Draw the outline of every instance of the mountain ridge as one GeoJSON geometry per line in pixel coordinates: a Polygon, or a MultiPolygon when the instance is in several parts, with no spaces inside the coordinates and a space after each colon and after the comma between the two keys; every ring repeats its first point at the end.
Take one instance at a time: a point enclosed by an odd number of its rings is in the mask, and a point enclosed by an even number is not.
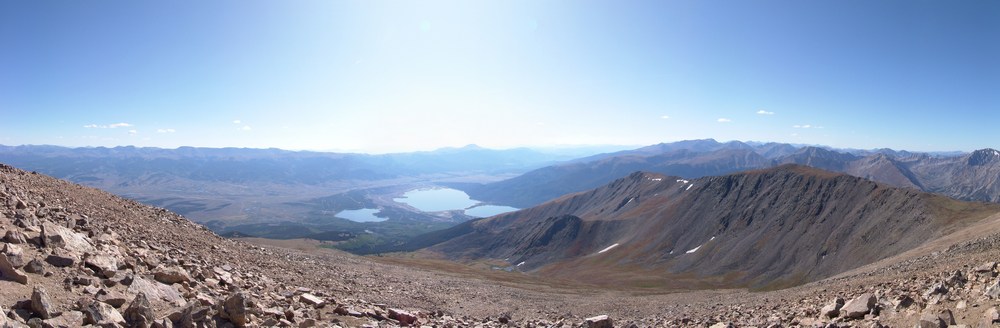
{"type": "MultiPolygon", "coordinates": [[[[474,222],[470,232],[433,246],[429,250],[457,260],[506,259],[520,270],[548,276],[578,277],[576,273],[593,270],[624,275],[627,271],[666,272],[657,283],[670,284],[669,280],[699,281],[702,288],[737,287],[770,288],[790,286],[816,280],[894,255],[1000,210],[999,205],[961,202],[913,190],[895,188],[853,176],[792,164],[692,180],[642,172],[636,172],[599,188],[564,196],[539,206],[474,222]],[[746,264],[751,251],[760,251],[766,258],[746,264]],[[975,215],[968,215],[943,209],[952,207],[974,209],[975,215]],[[789,256],[773,253],[782,248],[789,256]],[[617,260],[602,259],[612,254],[617,260]]],[[[604,278],[605,283],[623,283],[604,278]]]]}
{"type": "Polygon", "coordinates": [[[629,151],[594,156],[558,165],[541,168],[510,179],[484,184],[460,184],[453,185],[478,199],[519,207],[530,207],[565,194],[593,188],[623,176],[622,168],[681,176],[687,179],[776,166],[783,164],[801,164],[844,173],[896,186],[937,193],[964,200],[1000,202],[1000,165],[1000,161],[992,161],[1000,152],[988,148],[956,156],[944,156],[887,149],[879,149],[868,151],[841,151],[825,147],[807,146],[797,147],[787,144],[749,144],[736,142],[720,143],[712,139],[676,143],[672,145],[660,144],[629,151]],[[758,158],[752,158],[738,155],[739,150],[753,153],[758,158]]]}

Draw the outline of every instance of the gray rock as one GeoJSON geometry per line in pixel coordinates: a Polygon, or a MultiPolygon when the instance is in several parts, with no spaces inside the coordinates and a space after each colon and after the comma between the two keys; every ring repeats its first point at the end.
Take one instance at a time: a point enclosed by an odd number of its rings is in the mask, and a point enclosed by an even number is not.
{"type": "Polygon", "coordinates": [[[125,312],[123,317],[128,327],[133,327],[147,328],[152,326],[156,319],[152,310],[152,307],[145,293],[140,292],[129,305],[125,312]]]}
{"type": "Polygon", "coordinates": [[[947,325],[955,325],[956,323],[953,314],[950,310],[945,309],[937,312],[936,314],[941,320],[943,322],[947,325]]]}
{"type": "Polygon", "coordinates": [[[78,262],[78,257],[72,253],[64,252],[54,252],[46,257],[45,261],[50,264],[56,267],[67,267],[72,266],[78,262]]]}
{"type": "Polygon", "coordinates": [[[948,288],[943,284],[938,283],[932,286],[926,291],[924,293],[924,298],[930,298],[931,296],[938,295],[942,295],[947,293],[948,292],[948,288]]]}
{"type": "Polygon", "coordinates": [[[390,308],[389,311],[389,318],[399,321],[401,323],[408,325],[414,325],[417,321],[417,317],[410,313],[406,311],[398,309],[390,308]]]}
{"type": "Polygon", "coordinates": [[[916,328],[946,328],[947,326],[942,320],[935,315],[931,313],[923,313],[918,320],[917,325],[916,323],[916,328]]]}
{"type": "Polygon", "coordinates": [[[27,263],[22,269],[26,272],[36,274],[45,274],[45,268],[43,262],[37,259],[33,259],[27,263]]]}
{"type": "Polygon", "coordinates": [[[317,326],[317,324],[316,320],[311,318],[307,318],[299,322],[298,328],[308,328],[317,326]]]}
{"type": "Polygon", "coordinates": [[[172,321],[168,319],[164,318],[162,319],[156,320],[152,326],[152,328],[173,328],[174,326],[172,321]]]}
{"type": "Polygon", "coordinates": [[[319,308],[325,306],[325,301],[321,298],[312,294],[308,293],[304,293],[300,296],[300,300],[304,303],[312,306],[315,308],[319,308]]]}
{"type": "Polygon", "coordinates": [[[876,298],[871,294],[866,293],[858,297],[847,302],[841,309],[841,315],[846,318],[855,319],[861,319],[873,309],[876,303],[876,298]]]}
{"type": "Polygon", "coordinates": [[[0,276],[4,279],[14,281],[23,284],[28,284],[28,277],[23,273],[19,270],[15,269],[8,258],[6,254],[0,253],[0,276]]]}
{"type": "Polygon", "coordinates": [[[583,327],[590,328],[613,328],[613,322],[611,318],[607,315],[598,315],[590,318],[586,318],[583,323],[583,327]]]}
{"type": "Polygon", "coordinates": [[[235,325],[239,327],[244,327],[249,321],[248,313],[249,301],[243,292],[237,292],[226,299],[223,303],[223,308],[220,314],[225,318],[230,320],[235,325]]]}
{"type": "Polygon", "coordinates": [[[184,270],[180,268],[174,267],[169,268],[162,268],[154,272],[154,279],[162,283],[171,284],[190,281],[191,279],[188,273],[184,270]]]}
{"type": "Polygon", "coordinates": [[[181,300],[181,296],[173,286],[161,284],[144,279],[140,277],[135,277],[126,292],[128,295],[136,295],[139,293],[145,293],[148,298],[152,301],[159,300],[165,301],[171,303],[175,303],[181,300]]]}
{"type": "Polygon", "coordinates": [[[83,264],[92,269],[97,273],[106,278],[110,278],[114,277],[118,269],[118,262],[113,256],[105,255],[92,255],[87,257],[83,264]]]}
{"type": "Polygon", "coordinates": [[[27,243],[27,239],[22,232],[15,230],[10,230],[5,233],[3,240],[8,243],[15,244],[23,244],[27,243]]]}
{"type": "Polygon", "coordinates": [[[979,273],[992,273],[996,267],[997,263],[998,262],[988,262],[974,268],[973,271],[979,273]]]}
{"type": "Polygon", "coordinates": [[[199,323],[206,321],[210,312],[210,308],[202,306],[191,305],[182,312],[179,319],[178,318],[176,327],[187,328],[191,328],[200,327],[199,323]]]}
{"type": "Polygon", "coordinates": [[[996,298],[1000,297],[1000,280],[997,280],[992,284],[985,290],[984,295],[991,298],[996,298]]]}
{"type": "Polygon", "coordinates": [[[843,306],[845,304],[845,300],[841,297],[837,297],[829,304],[823,307],[820,311],[820,316],[827,318],[834,318],[840,316],[840,310],[843,306]]]}
{"type": "Polygon", "coordinates": [[[80,327],[84,325],[85,316],[82,312],[76,311],[67,311],[56,317],[42,321],[42,326],[46,328],[71,328],[80,327]]]}
{"type": "Polygon", "coordinates": [[[49,248],[61,248],[80,253],[88,253],[96,250],[88,238],[67,228],[46,222],[42,224],[41,238],[43,246],[49,248]]]}
{"type": "Polygon", "coordinates": [[[85,324],[104,325],[120,324],[125,322],[123,316],[114,308],[112,306],[102,302],[93,302],[84,309],[85,319],[85,324]]]}
{"type": "Polygon", "coordinates": [[[116,308],[120,308],[128,301],[124,295],[116,291],[111,291],[103,290],[97,293],[97,300],[108,304],[116,308]]]}
{"type": "Polygon", "coordinates": [[[13,267],[18,268],[22,267],[28,262],[21,247],[17,246],[13,244],[4,244],[2,249],[3,253],[7,255],[10,262],[13,267]]]}
{"type": "Polygon", "coordinates": [[[40,286],[34,286],[31,298],[31,309],[35,315],[43,319],[49,319],[53,317],[55,312],[50,299],[45,289],[40,286]]]}

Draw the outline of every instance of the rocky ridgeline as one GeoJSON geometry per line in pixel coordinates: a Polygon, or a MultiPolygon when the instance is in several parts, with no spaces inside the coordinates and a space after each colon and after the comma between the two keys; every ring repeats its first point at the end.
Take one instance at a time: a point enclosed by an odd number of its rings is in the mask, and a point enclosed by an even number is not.
{"type": "Polygon", "coordinates": [[[1000,327],[1000,263],[994,261],[1000,248],[1000,234],[954,245],[941,252],[935,252],[895,264],[848,276],[821,281],[795,290],[761,293],[779,298],[764,297],[728,305],[718,304],[691,308],[692,315],[685,315],[666,321],[668,326],[735,327],[916,327],[920,328],[971,327],[1000,327]],[[943,271],[927,270],[931,268],[948,268],[943,271]]]}

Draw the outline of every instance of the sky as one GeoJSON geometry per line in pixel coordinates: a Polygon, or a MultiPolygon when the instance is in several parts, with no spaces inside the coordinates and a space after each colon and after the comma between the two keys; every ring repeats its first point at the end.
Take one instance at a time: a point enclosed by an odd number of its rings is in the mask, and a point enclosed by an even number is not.
{"type": "Polygon", "coordinates": [[[918,0],[758,1],[313,1],[245,0],[109,1],[0,1],[0,145],[45,144],[66,146],[241,147],[368,152],[402,152],[472,144],[493,148],[587,145],[644,145],[688,139],[775,141],[849,148],[890,148],[922,151],[1000,149],[1000,0],[933,1],[918,0]]]}

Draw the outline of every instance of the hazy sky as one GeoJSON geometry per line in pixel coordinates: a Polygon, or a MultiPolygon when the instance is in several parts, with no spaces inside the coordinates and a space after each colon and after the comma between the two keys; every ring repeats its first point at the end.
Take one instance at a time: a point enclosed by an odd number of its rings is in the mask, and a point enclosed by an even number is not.
{"type": "Polygon", "coordinates": [[[831,1],[412,1],[30,1],[0,1],[0,144],[50,144],[70,146],[224,146],[379,152],[420,150],[473,143],[494,148],[580,144],[646,144],[696,138],[777,141],[863,148],[886,147],[915,150],[966,150],[1000,146],[1000,1],[843,0],[831,1]]]}

